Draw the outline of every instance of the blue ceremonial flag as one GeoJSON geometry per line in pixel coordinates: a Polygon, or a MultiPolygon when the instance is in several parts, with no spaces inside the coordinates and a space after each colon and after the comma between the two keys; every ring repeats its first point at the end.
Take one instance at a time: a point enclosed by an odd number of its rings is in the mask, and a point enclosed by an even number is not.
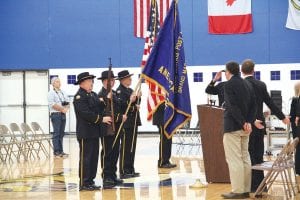
{"type": "Polygon", "coordinates": [[[164,92],[166,96],[166,106],[164,114],[164,124],[165,133],[168,138],[171,138],[178,128],[184,125],[187,121],[191,119],[191,109],[189,89],[187,70],[185,60],[183,41],[180,24],[178,8],[177,7],[177,1],[173,0],[172,4],[162,27],[142,73],[142,77],[148,81],[158,85],[164,92]]]}

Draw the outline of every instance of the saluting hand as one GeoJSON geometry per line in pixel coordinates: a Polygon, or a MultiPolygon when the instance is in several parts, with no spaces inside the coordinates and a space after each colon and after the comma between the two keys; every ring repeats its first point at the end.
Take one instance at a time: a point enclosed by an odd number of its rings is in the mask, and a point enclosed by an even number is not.
{"type": "Polygon", "coordinates": [[[220,80],[220,79],[222,76],[222,71],[220,71],[216,73],[213,79],[214,83],[215,82],[219,80],[220,80]]]}
{"type": "Polygon", "coordinates": [[[107,116],[103,117],[103,118],[102,122],[110,125],[112,121],[112,118],[110,116],[107,116]]]}

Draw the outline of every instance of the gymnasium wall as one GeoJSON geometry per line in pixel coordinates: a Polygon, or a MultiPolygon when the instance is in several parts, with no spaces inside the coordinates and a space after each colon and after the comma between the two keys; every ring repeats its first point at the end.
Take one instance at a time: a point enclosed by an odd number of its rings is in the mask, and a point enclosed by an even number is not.
{"type": "MultiPolygon", "coordinates": [[[[39,69],[64,68],[84,68],[106,67],[108,63],[108,57],[112,57],[113,67],[139,67],[142,55],[144,40],[133,37],[133,0],[21,0],[0,0],[0,70],[39,69]]],[[[288,0],[252,0],[252,8],[254,29],[253,33],[236,35],[208,35],[207,14],[207,0],[179,0],[179,8],[185,48],[186,61],[188,66],[197,66],[220,65],[232,59],[240,62],[246,58],[252,58],[257,63],[263,64],[284,63],[300,63],[300,31],[290,30],[285,28],[288,6],[288,0]]]]}
{"type": "MultiPolygon", "coordinates": [[[[256,72],[260,74],[260,79],[264,81],[267,85],[268,91],[273,90],[280,90],[282,97],[282,110],[284,114],[289,115],[291,101],[291,97],[294,96],[294,87],[295,83],[299,82],[300,76],[300,63],[295,63],[293,64],[257,64],[255,67],[256,72]],[[271,80],[271,71],[275,71],[279,72],[280,76],[279,80],[271,80]],[[298,80],[294,80],[291,76],[291,71],[298,71],[298,80]]],[[[195,127],[198,120],[197,105],[207,103],[207,94],[205,93],[205,89],[213,77],[213,73],[221,70],[225,68],[224,64],[214,66],[187,66],[192,114],[191,127],[195,127]],[[194,73],[202,73],[202,81],[194,81],[194,73]]],[[[60,77],[62,84],[62,88],[70,97],[70,101],[73,101],[73,97],[78,89],[78,86],[72,84],[68,84],[68,77],[72,74],[78,74],[83,71],[83,69],[65,69],[49,69],[49,75],[57,75],[60,77]]],[[[139,132],[157,132],[157,127],[152,125],[152,122],[147,121],[147,104],[148,88],[146,84],[142,84],[141,90],[143,95],[141,102],[140,112],[142,124],[139,128],[139,132]]],[[[67,125],[66,132],[75,132],[76,121],[73,106],[71,103],[71,108],[67,120],[67,125]]],[[[131,67],[132,68],[122,68],[114,69],[114,74],[116,74],[120,71],[126,69],[133,73],[132,80],[132,88],[134,88],[138,81],[138,74],[140,73],[140,69],[131,67]]],[[[103,69],[88,68],[84,70],[88,71],[100,78],[103,69]]],[[[102,86],[101,80],[95,80],[94,87],[94,91],[98,93],[102,86]]],[[[274,120],[276,126],[283,126],[282,121],[274,120]]],[[[120,81],[116,81],[114,89],[118,87],[120,81]]],[[[212,95],[212,99],[218,100],[217,95],[212,95]]],[[[226,80],[225,76],[223,73],[222,81],[226,80]]],[[[264,111],[269,109],[264,105],[264,111]]]]}

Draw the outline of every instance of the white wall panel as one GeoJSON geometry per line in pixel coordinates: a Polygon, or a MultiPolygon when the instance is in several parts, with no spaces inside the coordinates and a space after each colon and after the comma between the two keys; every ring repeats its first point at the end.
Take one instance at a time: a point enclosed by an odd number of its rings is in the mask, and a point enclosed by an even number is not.
{"type": "Polygon", "coordinates": [[[25,76],[25,82],[26,88],[25,86],[26,96],[26,120],[29,124],[30,123],[34,121],[38,122],[42,127],[44,131],[48,131],[49,129],[49,119],[48,102],[47,98],[49,85],[48,76],[48,71],[26,71],[25,76]]]}
{"type": "Polygon", "coordinates": [[[19,123],[23,122],[23,86],[22,88],[23,82],[23,72],[0,72],[0,123],[3,124],[8,125],[13,122],[19,123]]]}
{"type": "MultiPolygon", "coordinates": [[[[273,90],[281,90],[283,103],[283,113],[289,114],[290,100],[293,95],[293,90],[294,84],[298,81],[290,80],[290,70],[300,70],[300,63],[288,63],[286,64],[257,64],[255,68],[256,71],[260,71],[261,75],[261,80],[267,84],[268,91],[273,90]],[[281,71],[281,81],[270,81],[270,71],[281,71]]],[[[191,126],[195,127],[198,120],[197,104],[207,104],[207,95],[204,90],[212,79],[212,72],[216,72],[220,70],[225,69],[225,65],[217,65],[215,66],[192,66],[188,67],[188,75],[192,112],[192,119],[191,126]],[[203,82],[193,82],[193,72],[203,72],[203,82]]],[[[77,86],[67,84],[67,75],[76,75],[82,72],[87,71],[99,77],[104,68],[86,68],[82,69],[50,69],[50,75],[58,75],[62,81],[62,88],[70,95],[74,95],[79,87],[77,86]]],[[[147,106],[146,101],[148,93],[148,89],[146,85],[142,83],[142,91],[143,95],[141,103],[141,115],[142,125],[139,129],[139,131],[157,131],[157,127],[152,125],[152,122],[148,122],[146,119],[147,113],[147,106]]],[[[134,73],[132,84],[132,88],[134,89],[138,81],[138,75],[140,72],[140,68],[116,68],[113,69],[115,76],[120,70],[128,69],[132,73],[134,73]]],[[[71,103],[70,122],[71,120],[70,127],[71,132],[75,132],[76,122],[74,113],[71,103]]],[[[94,90],[97,94],[101,87],[101,81],[95,79],[94,90]]],[[[117,80],[114,89],[120,84],[117,80]]],[[[226,80],[225,76],[223,73],[222,81],[226,80]]],[[[68,126],[67,124],[66,130],[68,130],[68,126]]]]}

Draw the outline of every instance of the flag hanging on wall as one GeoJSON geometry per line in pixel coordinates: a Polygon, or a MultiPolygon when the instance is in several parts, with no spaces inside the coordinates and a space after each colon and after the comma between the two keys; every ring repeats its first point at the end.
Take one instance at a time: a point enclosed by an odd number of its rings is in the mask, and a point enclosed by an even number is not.
{"type": "Polygon", "coordinates": [[[166,106],[164,114],[164,128],[166,137],[171,138],[178,128],[179,128],[189,120],[191,119],[191,110],[189,89],[187,71],[185,60],[183,41],[180,24],[178,8],[177,7],[177,1],[174,0],[171,5],[170,9],[164,23],[164,25],[160,31],[157,39],[145,67],[142,72],[142,77],[146,79],[146,81],[155,83],[157,85],[163,90],[166,96],[166,106]]]}
{"type": "MultiPolygon", "coordinates": [[[[134,36],[137,37],[146,38],[147,34],[148,22],[149,22],[150,10],[151,0],[133,0],[134,2],[134,36]]],[[[158,10],[159,14],[159,20],[161,27],[165,18],[170,6],[171,2],[171,0],[158,0],[157,5],[158,10]]]]}
{"type": "Polygon", "coordinates": [[[251,4],[251,0],[208,0],[208,19],[209,33],[214,34],[235,34],[248,33],[252,32],[252,23],[251,4]]]}
{"type": "Polygon", "coordinates": [[[300,30],[300,1],[298,0],[289,0],[288,16],[287,18],[286,27],[292,29],[296,30],[300,30]]]}
{"type": "MultiPolygon", "coordinates": [[[[144,67],[147,61],[153,46],[156,40],[158,33],[160,29],[159,17],[157,1],[155,0],[151,0],[150,10],[149,23],[147,32],[147,36],[145,40],[145,42],[142,60],[141,66],[144,67]]],[[[149,89],[149,93],[147,97],[147,108],[148,112],[147,116],[147,120],[151,120],[153,115],[153,114],[159,105],[164,102],[165,98],[160,87],[154,83],[152,82],[147,82],[149,89]]]]}

